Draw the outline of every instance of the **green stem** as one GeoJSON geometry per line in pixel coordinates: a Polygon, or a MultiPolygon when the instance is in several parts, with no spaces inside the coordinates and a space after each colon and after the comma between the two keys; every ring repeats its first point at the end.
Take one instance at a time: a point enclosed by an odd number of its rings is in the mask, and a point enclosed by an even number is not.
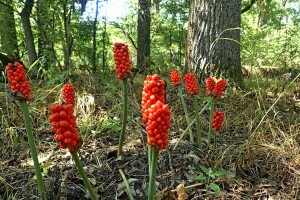
{"type": "Polygon", "coordinates": [[[214,109],[214,100],[213,96],[210,100],[210,121],[209,125],[208,138],[208,146],[210,147],[211,138],[212,130],[212,120],[214,109]]]}
{"type": "Polygon", "coordinates": [[[194,106],[196,113],[197,125],[196,123],[197,131],[197,142],[199,146],[200,149],[202,145],[202,133],[200,125],[201,121],[200,123],[200,116],[198,112],[199,112],[197,100],[197,95],[193,95],[194,106]]]}
{"type": "Polygon", "coordinates": [[[217,132],[215,132],[214,135],[214,150],[216,150],[217,144],[217,132]]]}
{"type": "Polygon", "coordinates": [[[121,170],[123,169],[119,169],[119,173],[120,173],[122,178],[124,182],[125,188],[126,186],[127,193],[129,197],[130,200],[134,200],[132,192],[128,181],[123,171],[121,170]]]}
{"type": "MultiPolygon", "coordinates": [[[[182,105],[184,110],[186,121],[189,126],[190,122],[190,121],[187,108],[185,101],[183,97],[182,90],[179,86],[178,89],[182,105]]],[[[190,137],[190,141],[192,142],[194,141],[192,129],[190,127],[189,131],[190,137]]]]}
{"type": "Polygon", "coordinates": [[[117,152],[118,157],[122,155],[122,147],[123,143],[125,140],[125,133],[127,121],[128,105],[128,86],[127,79],[124,79],[123,82],[124,101],[123,108],[122,125],[121,133],[119,139],[118,150],[118,154],[117,152]]]}
{"type": "Polygon", "coordinates": [[[155,185],[156,173],[157,163],[158,159],[159,151],[156,151],[152,149],[151,148],[152,152],[151,169],[149,180],[148,193],[148,200],[153,200],[155,195],[156,188],[155,185]]]}
{"type": "Polygon", "coordinates": [[[71,153],[71,154],[76,165],[80,175],[87,189],[90,194],[92,199],[94,200],[98,200],[98,196],[92,187],[90,182],[84,170],[78,155],[77,152],[73,152],[75,153],[71,153]]]}
{"type": "Polygon", "coordinates": [[[46,198],[45,193],[45,191],[42,177],[41,170],[39,162],[33,135],[32,129],[32,125],[30,121],[30,119],[27,102],[25,101],[19,101],[21,102],[21,106],[23,113],[23,117],[25,125],[28,138],[28,142],[29,144],[32,157],[34,165],[36,178],[37,178],[39,192],[41,196],[41,199],[45,199],[46,198]]]}
{"type": "MultiPolygon", "coordinates": [[[[174,147],[173,150],[175,150],[183,138],[187,132],[192,126],[196,121],[196,118],[194,118],[188,126],[181,135],[174,147]]],[[[207,102],[206,104],[199,113],[200,116],[206,109],[210,104],[210,102],[207,102]]]]}
{"type": "Polygon", "coordinates": [[[149,176],[150,178],[151,169],[152,165],[151,165],[153,154],[153,152],[151,146],[148,146],[148,163],[149,169],[148,167],[149,172],[149,176]]]}

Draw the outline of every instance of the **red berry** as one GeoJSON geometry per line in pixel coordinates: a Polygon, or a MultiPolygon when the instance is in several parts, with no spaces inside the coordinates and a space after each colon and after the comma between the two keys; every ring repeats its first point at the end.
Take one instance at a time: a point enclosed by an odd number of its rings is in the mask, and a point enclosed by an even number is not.
{"type": "Polygon", "coordinates": [[[216,132],[219,132],[222,127],[222,126],[224,119],[224,113],[217,110],[213,113],[212,123],[211,121],[213,127],[216,132]]]}
{"type": "Polygon", "coordinates": [[[115,43],[114,48],[113,46],[114,57],[116,68],[117,75],[119,79],[124,79],[128,78],[128,73],[130,73],[131,68],[131,64],[130,62],[128,48],[126,45],[126,44],[119,43],[115,43]]]}
{"type": "Polygon", "coordinates": [[[62,94],[63,100],[66,104],[70,104],[74,105],[75,103],[75,91],[71,83],[68,83],[64,85],[62,89],[62,94]]]}
{"type": "Polygon", "coordinates": [[[198,93],[198,85],[195,77],[194,74],[190,73],[188,73],[184,75],[184,79],[185,87],[188,93],[192,95],[197,95],[198,93]]]}
{"type": "Polygon", "coordinates": [[[170,78],[171,81],[173,86],[176,87],[180,84],[181,80],[181,79],[180,75],[178,71],[174,69],[174,70],[171,71],[170,78]]]}

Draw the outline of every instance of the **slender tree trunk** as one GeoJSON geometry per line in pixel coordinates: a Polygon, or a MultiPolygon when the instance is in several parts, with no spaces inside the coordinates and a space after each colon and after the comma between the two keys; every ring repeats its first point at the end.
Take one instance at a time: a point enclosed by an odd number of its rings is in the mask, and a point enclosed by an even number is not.
{"type": "Polygon", "coordinates": [[[30,22],[30,15],[33,7],[34,1],[32,0],[26,0],[25,3],[25,5],[21,12],[21,19],[25,36],[25,42],[28,55],[30,64],[33,64],[37,59],[37,55],[34,42],[34,39],[30,22]]]}
{"type": "Polygon", "coordinates": [[[70,66],[70,60],[72,51],[73,43],[73,38],[71,34],[71,26],[70,28],[71,22],[71,9],[68,9],[68,0],[66,0],[64,1],[63,10],[63,14],[64,32],[65,41],[64,48],[64,70],[67,70],[70,66]]]}
{"type": "Polygon", "coordinates": [[[2,4],[0,4],[0,22],[1,26],[0,27],[1,47],[1,51],[5,53],[11,57],[18,58],[19,58],[19,54],[17,38],[15,21],[14,17],[14,13],[13,9],[9,6],[11,6],[11,1],[7,0],[4,1],[8,6],[2,4]]]}
{"type": "Polygon", "coordinates": [[[157,14],[160,12],[160,4],[161,0],[153,0],[154,6],[155,6],[155,10],[157,14]]]}
{"type": "Polygon", "coordinates": [[[268,23],[269,19],[269,8],[270,0],[258,0],[259,9],[258,22],[258,26],[261,27],[262,27],[268,23]]]}
{"type": "Polygon", "coordinates": [[[241,0],[191,0],[190,9],[188,34],[187,38],[186,59],[186,67],[194,71],[203,79],[201,75],[210,73],[218,77],[222,75],[226,77],[234,78],[232,79],[242,87],[243,83],[241,68],[240,49],[239,41],[240,43],[240,30],[234,28],[240,28],[241,24],[241,0]]]}
{"type": "Polygon", "coordinates": [[[52,40],[55,31],[53,26],[54,20],[53,15],[49,12],[49,8],[51,5],[48,0],[38,0],[37,3],[37,17],[38,39],[38,57],[41,58],[41,62],[43,63],[43,67],[47,69],[50,66],[55,63],[55,54],[53,46],[53,38],[52,40]],[[44,25],[46,24],[47,26],[44,25]]]}
{"type": "Polygon", "coordinates": [[[150,13],[150,0],[139,0],[138,22],[138,41],[137,62],[137,66],[142,70],[140,71],[145,71],[145,69],[148,69],[150,65],[150,22],[151,18],[150,13]]]}
{"type": "Polygon", "coordinates": [[[93,42],[92,59],[93,71],[96,72],[97,70],[97,44],[96,37],[97,29],[98,13],[98,6],[99,0],[96,0],[96,9],[95,16],[93,24],[93,42]]]}
{"type": "MultiPolygon", "coordinates": [[[[102,70],[104,71],[106,68],[106,63],[107,49],[106,45],[107,33],[107,14],[105,11],[104,24],[104,29],[102,33],[102,44],[103,48],[102,57],[102,66],[103,64],[102,70]]],[[[107,3],[109,2],[106,0],[106,4],[107,3]]]]}

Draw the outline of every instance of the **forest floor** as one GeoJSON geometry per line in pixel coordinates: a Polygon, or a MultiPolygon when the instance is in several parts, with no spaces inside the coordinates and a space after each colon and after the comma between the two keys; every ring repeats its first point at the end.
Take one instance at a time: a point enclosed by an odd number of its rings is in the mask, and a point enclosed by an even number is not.
{"type": "MultiPolygon", "coordinates": [[[[284,82],[263,77],[246,80],[246,90],[235,90],[230,84],[224,96],[217,104],[218,109],[225,112],[226,118],[223,128],[217,139],[217,148],[212,148],[205,145],[200,149],[186,137],[174,151],[174,145],[186,127],[183,110],[176,91],[169,85],[167,89],[167,101],[170,105],[172,114],[172,122],[169,148],[161,152],[159,157],[156,182],[159,190],[158,199],[172,200],[177,198],[176,187],[183,183],[189,199],[300,199],[300,113],[299,80],[289,85],[284,82]],[[195,180],[195,177],[203,172],[200,166],[204,166],[211,169],[212,174],[221,169],[225,172],[225,176],[215,177],[211,176],[204,181],[195,180]],[[221,189],[221,194],[218,198],[209,188],[209,183],[216,183],[221,189]]],[[[146,199],[148,176],[146,136],[144,124],[141,119],[140,106],[143,78],[138,78],[130,90],[129,99],[130,104],[126,140],[124,146],[124,155],[117,159],[116,153],[122,106],[122,86],[116,79],[98,82],[83,76],[72,81],[78,91],[76,108],[78,119],[78,125],[84,141],[79,153],[91,183],[102,199],[128,199],[119,170],[123,170],[131,186],[135,199],[146,199]]],[[[48,107],[59,99],[59,91],[62,85],[48,86],[37,83],[33,89],[34,98],[30,105],[30,112],[34,127],[36,143],[46,186],[48,199],[88,199],[85,188],[69,152],[59,149],[53,138],[48,119],[49,112],[48,107]]],[[[38,191],[24,127],[22,120],[20,106],[5,93],[1,91],[0,114],[1,118],[0,131],[0,199],[38,199],[38,191]]],[[[208,120],[209,113],[207,109],[201,120],[204,138],[207,138],[208,120]]],[[[191,116],[194,116],[191,99],[185,96],[191,116]]]]}

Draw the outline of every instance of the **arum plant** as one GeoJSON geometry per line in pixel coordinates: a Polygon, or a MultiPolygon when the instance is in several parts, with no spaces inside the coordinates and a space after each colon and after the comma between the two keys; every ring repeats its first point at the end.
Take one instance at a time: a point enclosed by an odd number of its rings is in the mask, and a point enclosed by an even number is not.
{"type": "Polygon", "coordinates": [[[197,142],[200,149],[202,145],[202,134],[200,120],[200,118],[198,104],[197,100],[198,102],[197,96],[199,92],[198,89],[198,85],[194,74],[190,73],[188,73],[184,75],[184,81],[186,90],[189,94],[193,96],[194,106],[194,107],[196,114],[197,124],[196,122],[197,130],[197,142]]]}
{"type": "MultiPolygon", "coordinates": [[[[180,75],[178,71],[174,69],[174,70],[171,71],[170,78],[171,82],[174,87],[178,89],[178,91],[181,101],[184,110],[186,122],[189,126],[190,122],[190,120],[186,104],[183,96],[181,86],[180,88],[181,79],[180,75]]],[[[193,142],[194,140],[193,133],[191,128],[187,129],[189,130],[190,141],[193,142]]]]}
{"type": "Polygon", "coordinates": [[[27,101],[31,101],[31,97],[30,95],[31,91],[30,84],[27,77],[24,67],[21,63],[17,62],[13,63],[9,63],[6,68],[9,85],[9,89],[10,89],[12,95],[15,99],[20,101],[21,106],[23,113],[23,118],[28,138],[28,142],[30,147],[30,150],[34,165],[36,178],[37,179],[38,187],[41,199],[42,199],[46,198],[45,193],[44,185],[42,177],[41,170],[39,162],[35,144],[33,135],[32,126],[30,119],[30,115],[29,114],[27,101]]]}
{"type": "Polygon", "coordinates": [[[118,150],[117,155],[120,156],[122,155],[122,147],[125,140],[125,133],[127,121],[128,109],[128,85],[127,80],[129,76],[131,68],[131,63],[129,57],[129,51],[128,46],[127,44],[119,43],[115,43],[113,48],[115,65],[116,65],[116,71],[118,78],[119,79],[123,81],[123,105],[122,124],[121,133],[119,139],[118,150]]]}
{"type": "Polygon", "coordinates": [[[158,78],[160,77],[156,74],[152,76],[148,75],[146,81],[144,82],[144,86],[142,94],[142,110],[143,120],[147,125],[146,129],[147,133],[148,154],[149,176],[148,196],[148,200],[153,200],[155,195],[156,188],[155,187],[156,171],[158,158],[160,150],[166,149],[168,142],[168,130],[170,126],[171,113],[170,112],[169,105],[165,103],[165,81],[158,78]]]}
{"type": "Polygon", "coordinates": [[[215,131],[214,143],[214,147],[216,150],[217,140],[217,133],[219,133],[219,132],[222,127],[222,126],[224,119],[224,113],[220,111],[216,110],[213,114],[211,122],[211,124],[215,131]]]}
{"type": "Polygon", "coordinates": [[[97,200],[98,196],[93,189],[89,180],[84,170],[77,152],[81,146],[82,142],[78,129],[76,127],[76,118],[74,114],[75,98],[75,91],[72,85],[69,83],[64,85],[62,89],[63,104],[53,104],[50,108],[52,115],[48,116],[52,126],[52,131],[55,132],[54,139],[60,144],[60,148],[69,150],[76,165],[78,169],[80,175],[90,195],[93,200],[97,200]]]}
{"type": "MultiPolygon", "coordinates": [[[[212,126],[219,127],[220,119],[223,123],[224,114],[223,117],[221,115],[219,121],[218,119],[216,123],[213,123],[214,119],[217,115],[214,115],[215,111],[215,105],[214,107],[215,101],[219,100],[222,94],[226,87],[226,80],[222,79],[218,80],[214,78],[210,77],[208,77],[206,81],[206,89],[207,93],[210,97],[210,101],[209,99],[210,105],[210,121],[208,135],[208,146],[210,147],[211,138],[212,132],[212,126]]],[[[216,134],[214,136],[214,147],[216,147],[216,134]]],[[[219,130],[219,128],[217,128],[217,133],[219,130]]]]}

